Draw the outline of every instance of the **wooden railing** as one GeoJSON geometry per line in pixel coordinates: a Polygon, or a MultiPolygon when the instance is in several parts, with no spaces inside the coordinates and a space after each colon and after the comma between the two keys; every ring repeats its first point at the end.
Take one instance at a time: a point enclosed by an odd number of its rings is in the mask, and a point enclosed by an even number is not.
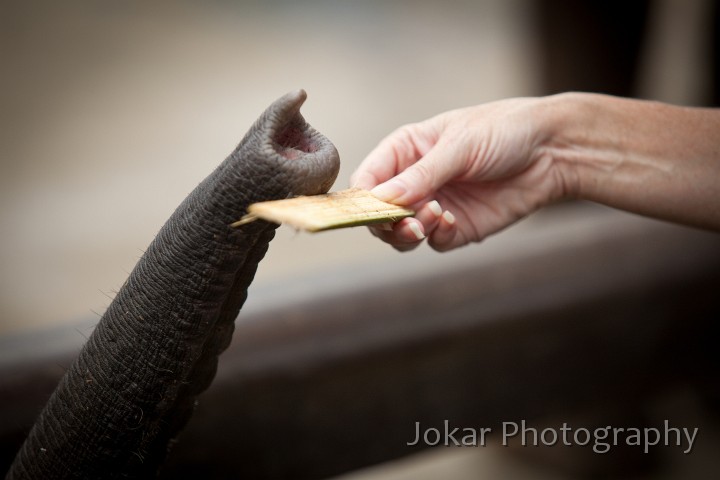
{"type": "MultiPolygon", "coordinates": [[[[251,305],[238,321],[233,344],[221,357],[218,375],[210,389],[200,397],[197,410],[169,456],[164,475],[168,478],[324,478],[419,451],[407,445],[414,437],[416,423],[442,428],[445,419],[456,425],[496,428],[503,420],[534,419],[601,406],[611,412],[635,408],[645,399],[674,384],[702,387],[718,379],[712,340],[720,319],[720,236],[636,217],[589,205],[563,205],[530,223],[489,248],[498,255],[482,254],[483,246],[473,246],[444,264],[434,259],[433,268],[403,276],[392,270],[394,265],[374,266],[375,275],[347,273],[344,285],[335,289],[312,282],[298,297],[257,293],[268,301],[251,305]]],[[[76,352],[76,347],[47,356],[27,354],[30,347],[46,340],[37,335],[0,340],[5,348],[13,342],[16,353],[0,357],[0,448],[7,463],[61,374],[76,352]]],[[[328,283],[343,283],[334,276],[328,283]]]]}

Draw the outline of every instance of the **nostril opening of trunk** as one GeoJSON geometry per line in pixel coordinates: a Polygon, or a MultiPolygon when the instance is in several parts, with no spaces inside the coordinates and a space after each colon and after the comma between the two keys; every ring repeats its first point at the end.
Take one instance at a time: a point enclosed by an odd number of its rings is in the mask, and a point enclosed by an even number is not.
{"type": "Polygon", "coordinates": [[[288,159],[295,159],[304,154],[316,152],[319,147],[315,140],[307,134],[307,130],[291,124],[284,128],[275,136],[274,141],[278,153],[288,159]]]}

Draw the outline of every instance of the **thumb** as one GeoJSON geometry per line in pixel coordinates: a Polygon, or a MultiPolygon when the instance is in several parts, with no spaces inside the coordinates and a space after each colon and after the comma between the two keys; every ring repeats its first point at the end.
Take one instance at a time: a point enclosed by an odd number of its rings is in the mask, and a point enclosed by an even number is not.
{"type": "Polygon", "coordinates": [[[446,183],[462,174],[461,168],[462,164],[458,149],[441,140],[424,156],[394,177],[372,189],[371,193],[381,200],[400,205],[409,205],[434,196],[435,192],[446,183]]]}

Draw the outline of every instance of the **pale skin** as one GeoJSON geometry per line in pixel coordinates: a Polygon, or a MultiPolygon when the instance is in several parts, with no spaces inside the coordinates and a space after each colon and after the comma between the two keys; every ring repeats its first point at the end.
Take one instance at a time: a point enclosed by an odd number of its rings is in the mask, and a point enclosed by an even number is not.
{"type": "Polygon", "coordinates": [[[368,189],[380,199],[416,209],[417,216],[392,224],[371,227],[371,232],[400,251],[412,250],[426,239],[433,250],[446,251],[482,240],[546,205],[564,198],[585,199],[640,214],[720,232],[720,109],[679,107],[662,103],[583,93],[567,93],[547,97],[510,99],[447,112],[421,122],[403,126],[388,136],[367,156],[351,178],[352,186],[368,189]]]}

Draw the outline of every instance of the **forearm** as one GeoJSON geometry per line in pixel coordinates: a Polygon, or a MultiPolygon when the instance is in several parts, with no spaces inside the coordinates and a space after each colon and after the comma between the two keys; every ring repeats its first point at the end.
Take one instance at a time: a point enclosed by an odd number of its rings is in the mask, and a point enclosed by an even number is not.
{"type": "Polygon", "coordinates": [[[560,172],[567,195],[598,202],[633,212],[720,231],[720,110],[678,107],[654,102],[624,99],[601,95],[572,93],[548,97],[549,131],[541,149],[552,157],[560,172]]]}

